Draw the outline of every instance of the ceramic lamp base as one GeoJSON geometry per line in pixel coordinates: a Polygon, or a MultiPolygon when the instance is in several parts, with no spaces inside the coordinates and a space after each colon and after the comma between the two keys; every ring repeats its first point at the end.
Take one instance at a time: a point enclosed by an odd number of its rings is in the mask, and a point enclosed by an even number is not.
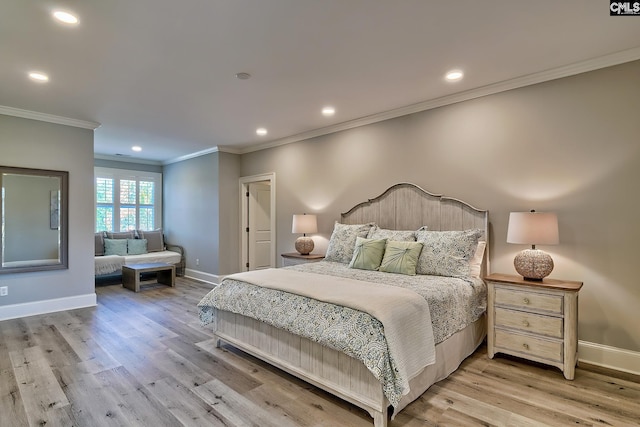
{"type": "Polygon", "coordinates": [[[514,259],[514,265],[516,270],[524,279],[531,280],[541,280],[552,272],[554,265],[553,261],[550,255],[538,249],[527,249],[520,252],[514,259]]]}
{"type": "Polygon", "coordinates": [[[314,248],[314,243],[311,237],[307,237],[306,236],[302,237],[298,237],[295,242],[295,249],[302,255],[308,255],[314,248]]]}

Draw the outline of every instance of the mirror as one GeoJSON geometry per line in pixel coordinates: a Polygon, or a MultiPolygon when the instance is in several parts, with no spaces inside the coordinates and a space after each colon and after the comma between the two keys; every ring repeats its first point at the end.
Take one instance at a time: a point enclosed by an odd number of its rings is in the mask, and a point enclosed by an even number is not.
{"type": "Polygon", "coordinates": [[[0,250],[0,274],[62,269],[68,269],[68,246],[67,242],[68,224],[68,172],[0,166],[1,209],[0,210],[1,239],[0,250]]]}

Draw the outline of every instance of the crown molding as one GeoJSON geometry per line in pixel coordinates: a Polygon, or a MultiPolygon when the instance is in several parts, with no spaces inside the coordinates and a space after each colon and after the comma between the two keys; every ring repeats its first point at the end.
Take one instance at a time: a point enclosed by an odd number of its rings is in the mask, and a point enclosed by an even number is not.
{"type": "Polygon", "coordinates": [[[153,160],[143,159],[138,158],[129,156],[124,156],[101,154],[94,154],[94,159],[122,162],[152,165],[162,165],[162,162],[153,160]]]}
{"type": "Polygon", "coordinates": [[[163,161],[161,164],[166,165],[183,161],[213,153],[217,152],[219,151],[217,146],[199,151],[167,160],[163,161]]]}
{"type": "Polygon", "coordinates": [[[70,118],[26,110],[0,105],[0,114],[47,122],[52,123],[93,130],[97,129],[101,124],[97,122],[87,121],[70,118]]]}
{"type": "Polygon", "coordinates": [[[565,66],[523,76],[450,95],[375,114],[329,126],[305,132],[260,144],[246,146],[240,150],[241,154],[249,153],[292,143],[370,124],[465,101],[523,87],[571,76],[640,59],[640,47],[639,47],[575,63],[565,66]]]}
{"type": "Polygon", "coordinates": [[[194,158],[217,152],[233,154],[243,154],[242,150],[233,147],[227,146],[215,146],[210,148],[189,154],[175,158],[164,161],[161,163],[164,165],[175,163],[194,158]]]}

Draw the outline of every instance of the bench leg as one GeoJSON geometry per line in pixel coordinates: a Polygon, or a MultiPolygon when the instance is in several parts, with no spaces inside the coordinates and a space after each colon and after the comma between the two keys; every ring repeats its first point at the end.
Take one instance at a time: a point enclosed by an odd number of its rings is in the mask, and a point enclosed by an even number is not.
{"type": "Polygon", "coordinates": [[[157,281],[158,283],[167,285],[173,287],[175,287],[175,276],[176,278],[175,268],[170,268],[172,269],[169,269],[157,271],[157,281]]]}

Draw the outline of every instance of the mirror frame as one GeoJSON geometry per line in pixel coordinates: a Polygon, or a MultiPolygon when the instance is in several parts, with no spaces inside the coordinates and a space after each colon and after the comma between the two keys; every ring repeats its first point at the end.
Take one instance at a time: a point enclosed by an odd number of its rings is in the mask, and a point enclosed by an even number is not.
{"type": "MultiPolygon", "coordinates": [[[[2,177],[5,173],[17,175],[59,177],[60,181],[59,231],[59,263],[55,264],[50,264],[34,265],[15,267],[2,267],[2,231],[0,228],[0,274],[9,274],[18,273],[68,269],[68,195],[69,171],[63,171],[0,166],[0,191],[2,187],[2,177]]],[[[0,208],[0,216],[3,214],[0,208]]]]}

